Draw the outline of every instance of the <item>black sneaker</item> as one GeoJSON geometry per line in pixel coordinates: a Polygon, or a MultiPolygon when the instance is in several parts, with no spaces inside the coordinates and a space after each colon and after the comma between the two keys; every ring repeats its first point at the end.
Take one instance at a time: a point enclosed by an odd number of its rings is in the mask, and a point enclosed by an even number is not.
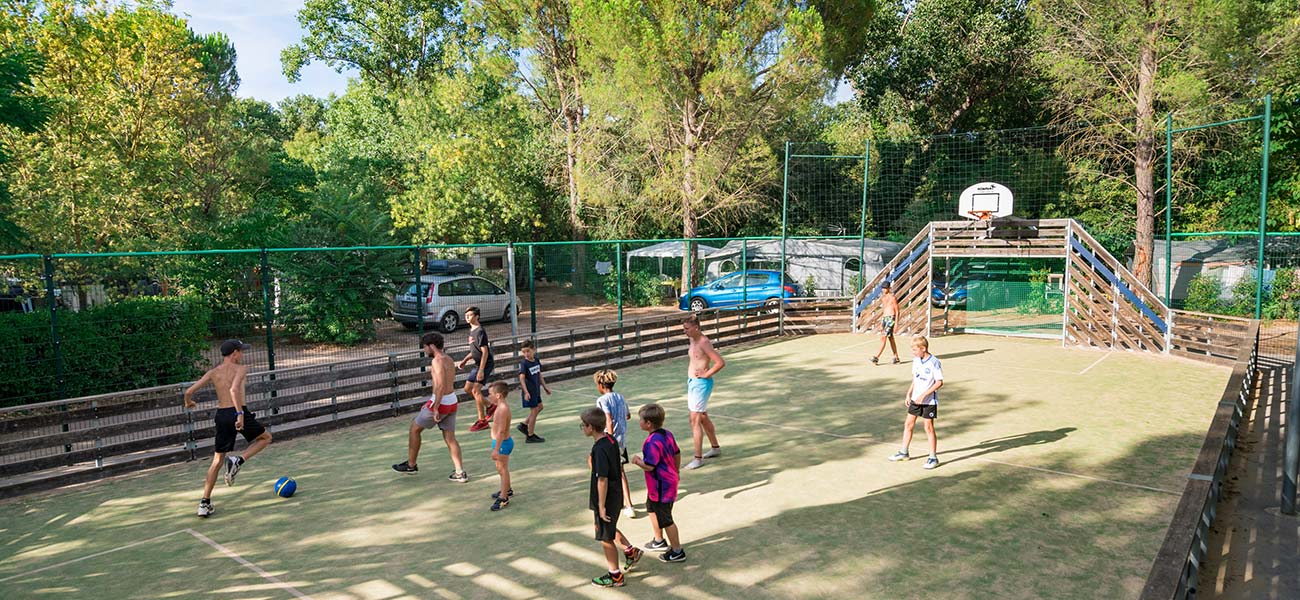
{"type": "Polygon", "coordinates": [[[200,501],[197,511],[197,516],[199,517],[206,518],[211,515],[214,511],[210,501],[200,501]]]}
{"type": "Polygon", "coordinates": [[[656,552],[661,552],[669,549],[669,544],[664,540],[653,540],[644,545],[644,549],[647,551],[656,552]]]}
{"type": "Polygon", "coordinates": [[[686,560],[686,553],[682,550],[674,551],[670,550],[659,556],[659,560],[666,563],[683,562],[686,560]]]}
{"type": "MultiPolygon", "coordinates": [[[[494,499],[500,499],[500,492],[498,491],[492,493],[491,496],[494,499]]],[[[515,495],[512,488],[508,490],[507,498],[511,498],[515,495]]]]}
{"type": "Polygon", "coordinates": [[[624,557],[625,561],[624,564],[623,571],[630,571],[641,559],[644,554],[644,552],[640,549],[633,547],[631,553],[629,554],[625,552],[624,557]]]}
{"type": "Polygon", "coordinates": [[[454,471],[448,476],[448,480],[459,483],[467,483],[469,480],[469,476],[466,472],[462,471],[454,471]]]}
{"type": "Polygon", "coordinates": [[[400,463],[392,465],[392,469],[398,473],[411,474],[418,472],[418,466],[411,466],[407,460],[400,463]]]}
{"type": "Polygon", "coordinates": [[[895,357],[891,363],[896,365],[901,363],[901,361],[899,357],[895,357]]]}
{"type": "Polygon", "coordinates": [[[517,424],[516,429],[521,433],[527,435],[527,427],[526,423],[521,422],[517,424]]]}
{"type": "Polygon", "coordinates": [[[496,498],[491,508],[492,511],[499,511],[503,509],[508,507],[509,503],[508,499],[502,500],[504,499],[496,498]]]}
{"type": "Polygon", "coordinates": [[[541,443],[545,442],[545,438],[535,434],[526,437],[526,443],[541,443]]]}
{"type": "Polygon", "coordinates": [[[874,365],[878,365],[879,363],[878,357],[873,356],[872,358],[871,356],[870,362],[874,365]]]}

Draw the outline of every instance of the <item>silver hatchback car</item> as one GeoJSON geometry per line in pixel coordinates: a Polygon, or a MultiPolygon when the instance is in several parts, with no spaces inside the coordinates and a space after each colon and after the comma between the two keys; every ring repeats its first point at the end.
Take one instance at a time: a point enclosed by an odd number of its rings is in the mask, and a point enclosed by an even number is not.
{"type": "Polygon", "coordinates": [[[423,275],[418,283],[409,280],[393,300],[390,312],[393,318],[408,329],[416,329],[422,319],[428,329],[438,328],[449,333],[458,328],[464,321],[465,311],[472,306],[479,306],[483,321],[500,319],[507,320],[511,317],[510,310],[517,310],[519,300],[493,283],[480,277],[463,275],[423,275]],[[419,307],[422,300],[424,305],[422,316],[419,307]]]}

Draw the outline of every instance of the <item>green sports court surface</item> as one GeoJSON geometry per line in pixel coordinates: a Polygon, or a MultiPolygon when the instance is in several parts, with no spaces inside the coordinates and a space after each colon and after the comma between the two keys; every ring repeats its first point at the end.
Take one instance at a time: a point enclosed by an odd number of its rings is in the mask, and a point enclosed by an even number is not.
{"type": "MultiPolygon", "coordinates": [[[[488,433],[459,431],[472,481],[463,485],[446,481],[451,466],[441,440],[427,432],[418,476],[398,476],[388,466],[404,459],[408,416],[275,444],[247,465],[232,489],[218,482],[211,519],[194,517],[206,460],[0,504],[0,598],[298,598],[376,600],[407,598],[1045,598],[1136,597],[1225,383],[1229,369],[1162,357],[1062,349],[1058,342],[965,335],[933,340],[946,375],[938,419],[941,467],[927,472],[918,458],[899,464],[885,460],[898,447],[910,364],[871,367],[865,359],[877,338],[844,334],[806,337],[722,350],[729,365],[718,377],[711,408],[725,454],[697,471],[685,471],[675,513],[689,560],[666,565],[647,555],[620,590],[601,590],[588,584],[604,568],[587,506],[589,440],[580,436],[577,414],[597,397],[589,380],[557,382],[537,428],[546,444],[518,444],[511,461],[516,497],[503,513],[488,511],[498,482],[489,458],[488,433]],[[299,493],[289,500],[274,497],[271,484],[283,474],[297,478],[299,493]]],[[[683,358],[623,370],[618,387],[633,408],[652,401],[666,405],[669,427],[689,454],[683,358]]],[[[619,525],[637,545],[651,540],[641,475],[632,471],[632,487],[641,515],[619,525]]],[[[632,422],[627,443],[634,453],[645,436],[632,422]]],[[[924,458],[925,436],[919,425],[911,454],[924,458]]]]}

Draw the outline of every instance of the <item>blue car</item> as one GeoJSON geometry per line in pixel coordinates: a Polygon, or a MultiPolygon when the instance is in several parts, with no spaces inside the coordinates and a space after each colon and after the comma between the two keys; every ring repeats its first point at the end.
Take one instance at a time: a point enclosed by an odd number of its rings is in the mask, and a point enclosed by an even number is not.
{"type": "Polygon", "coordinates": [[[931,299],[932,305],[936,307],[950,307],[965,306],[968,299],[968,291],[965,284],[959,281],[954,283],[952,287],[946,286],[942,281],[936,280],[932,288],[931,299]]]}
{"type": "Polygon", "coordinates": [[[693,288],[679,298],[679,309],[697,311],[713,307],[729,307],[736,308],[766,304],[774,304],[782,299],[803,297],[803,289],[787,275],[783,276],[779,271],[757,270],[748,270],[730,273],[706,285],[693,288]]]}

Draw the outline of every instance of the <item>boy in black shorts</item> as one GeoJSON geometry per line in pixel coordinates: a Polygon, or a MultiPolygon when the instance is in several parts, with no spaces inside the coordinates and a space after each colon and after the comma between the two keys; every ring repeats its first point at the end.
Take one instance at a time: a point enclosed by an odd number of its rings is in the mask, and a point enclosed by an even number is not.
{"type": "Polygon", "coordinates": [[[490,418],[496,406],[485,399],[484,389],[494,369],[495,358],[491,350],[487,334],[480,321],[480,308],[472,306],[465,311],[465,317],[471,328],[468,340],[470,352],[457,365],[458,370],[473,361],[473,366],[465,383],[464,390],[475,399],[478,419],[469,427],[469,432],[476,432],[488,428],[490,418]]]}
{"type": "Polygon", "coordinates": [[[223,362],[210,370],[184,392],[184,404],[187,409],[193,409],[196,405],[192,397],[195,392],[211,383],[214,387],[218,403],[214,418],[216,431],[213,460],[207,473],[203,495],[198,508],[197,516],[206,517],[214,512],[210,499],[219,472],[225,464],[225,483],[231,485],[244,463],[264,449],[272,441],[271,433],[258,423],[253,412],[247,409],[244,401],[247,367],[241,363],[244,352],[251,350],[251,346],[238,340],[227,340],[220,346],[223,362]],[[249,444],[242,456],[227,456],[234,448],[237,434],[241,434],[249,444]]]}
{"type": "Polygon", "coordinates": [[[623,476],[621,457],[618,444],[605,430],[605,413],[599,408],[593,407],[585,410],[581,417],[583,434],[593,439],[594,443],[589,459],[591,470],[589,507],[595,514],[595,537],[601,544],[608,567],[608,572],[592,579],[592,584],[598,587],[621,587],[625,584],[623,570],[631,569],[641,558],[642,552],[630,544],[626,537],[618,530],[617,525],[623,503],[621,480],[623,476]],[[626,565],[620,570],[616,540],[623,546],[626,565]]]}

